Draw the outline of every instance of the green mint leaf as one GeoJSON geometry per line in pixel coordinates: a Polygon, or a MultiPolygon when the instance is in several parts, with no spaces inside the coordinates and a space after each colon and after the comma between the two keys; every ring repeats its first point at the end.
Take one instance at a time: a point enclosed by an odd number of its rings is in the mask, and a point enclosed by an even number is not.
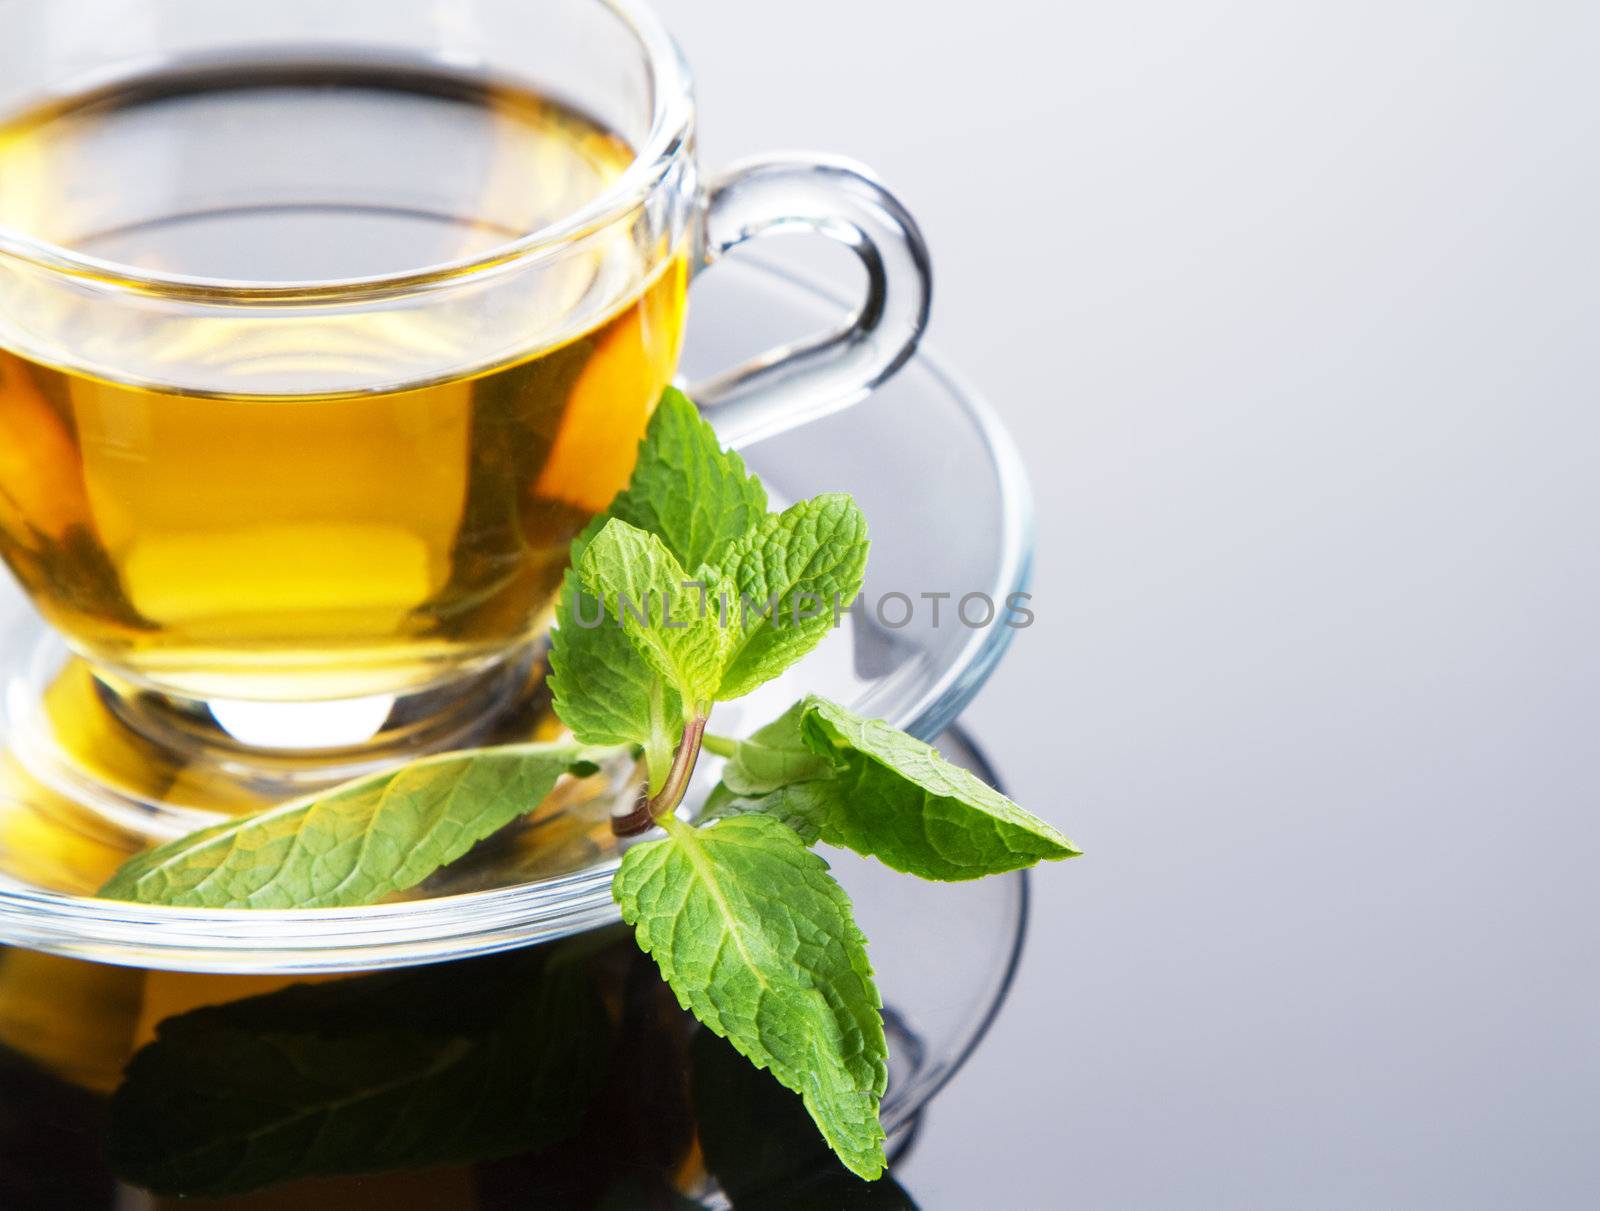
{"type": "Polygon", "coordinates": [[[833,1211],[915,1211],[915,1203],[890,1175],[868,1184],[846,1170],[827,1149],[809,1121],[802,1100],[744,1060],[731,1046],[708,1031],[700,1030],[690,1041],[689,1056],[694,1115],[705,1164],[737,1211],[800,1211],[805,1208],[833,1211]]]}
{"type": "MultiPolygon", "coordinates": [[[[711,554],[752,529],[766,515],[767,497],[760,480],[747,472],[739,455],[721,450],[714,431],[685,394],[668,387],[653,413],[629,484],[604,513],[593,519],[571,546],[574,566],[612,518],[658,536],[683,568],[699,568],[711,554]]],[[[677,691],[667,686],[658,704],[651,697],[660,680],[655,668],[624,634],[614,612],[609,612],[568,573],[559,602],[550,655],[552,692],[557,715],[581,742],[596,744],[640,743],[657,756],[669,754],[681,737],[683,710],[677,691]]]]}
{"type": "Polygon", "coordinates": [[[778,675],[814,648],[835,625],[836,612],[848,608],[863,583],[869,545],[865,520],[852,498],[843,494],[826,494],[797,504],[779,514],[769,515],[752,531],[715,558],[737,599],[731,604],[738,627],[728,666],[715,695],[720,702],[738,698],[778,675]]]}
{"type": "Polygon", "coordinates": [[[617,618],[625,634],[658,674],[692,707],[709,703],[719,684],[730,644],[736,635],[734,627],[721,625],[717,600],[721,585],[714,571],[702,566],[692,578],[658,536],[616,519],[609,521],[585,550],[577,570],[583,588],[598,597],[617,618]]]}
{"type": "Polygon", "coordinates": [[[582,592],[575,574],[569,571],[563,583],[549,655],[551,688],[555,713],[581,743],[600,745],[643,744],[647,749],[671,751],[681,737],[683,722],[682,699],[661,678],[623,630],[614,613],[606,610],[598,598],[582,592]]]}
{"type": "Polygon", "coordinates": [[[698,819],[700,823],[754,814],[770,817],[786,825],[808,845],[823,839],[824,824],[835,810],[836,800],[841,793],[841,786],[830,778],[797,783],[763,794],[741,794],[732,790],[724,783],[719,783],[709,795],[698,819]]]}
{"type": "Polygon", "coordinates": [[[575,744],[535,744],[453,753],[418,761],[252,815],[208,828],[144,853],[125,863],[100,892],[101,897],[169,905],[220,908],[311,908],[367,904],[414,885],[514,819],[535,809],[570,767],[595,757],[594,751],[575,744]]]}
{"type": "Polygon", "coordinates": [[[740,795],[762,795],[796,783],[830,776],[834,767],[829,757],[819,755],[810,748],[801,733],[801,721],[807,703],[801,701],[796,703],[783,715],[744,740],[736,743],[722,774],[722,780],[730,790],[740,795]]]}
{"type": "Polygon", "coordinates": [[[814,751],[835,762],[833,779],[803,783],[774,798],[773,807],[793,814],[793,800],[801,791],[808,799],[806,818],[817,823],[822,841],[877,858],[894,869],[932,880],[957,881],[997,874],[1080,854],[1068,839],[965,770],[943,759],[935,749],[882,721],[862,717],[834,703],[815,697],[806,700],[801,730],[814,751]]]}
{"type": "Polygon", "coordinates": [[[612,886],[626,922],[635,926],[640,947],[651,954],[682,1005],[758,1067],[766,1067],[781,1084],[798,1093],[831,1147],[852,1171],[870,1180],[882,1174],[885,1163],[878,1107],[885,1086],[887,1047],[864,939],[855,925],[847,896],[828,873],[827,864],[778,821],[755,815],[725,820],[700,831],[667,817],[668,838],[629,848],[612,886]]]}
{"type": "MultiPolygon", "coordinates": [[[[653,414],[628,486],[612,503],[605,514],[657,535],[685,568],[697,568],[733,540],[746,535],[767,513],[767,494],[759,479],[747,472],[740,455],[721,449],[714,431],[687,396],[668,387],[653,414]]],[[[575,542],[572,557],[576,563],[584,548],[604,524],[602,519],[575,542]]]]}
{"type": "Polygon", "coordinates": [[[537,950],[443,967],[423,968],[287,989],[169,1017],[130,1062],[110,1103],[106,1131],[108,1157],[119,1176],[161,1195],[220,1198],[308,1177],[460,1165],[544,1147],[575,1135],[607,1071],[606,1013],[585,966],[550,960],[537,950]]]}

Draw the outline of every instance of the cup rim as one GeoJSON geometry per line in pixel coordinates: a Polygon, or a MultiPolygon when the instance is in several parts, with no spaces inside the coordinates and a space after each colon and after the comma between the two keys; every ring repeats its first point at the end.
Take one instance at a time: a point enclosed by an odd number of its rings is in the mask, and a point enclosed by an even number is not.
{"type": "Polygon", "coordinates": [[[258,281],[150,271],[92,255],[34,237],[0,222],[0,260],[9,256],[41,270],[139,294],[215,304],[235,302],[336,302],[413,292],[456,283],[500,267],[539,259],[612,225],[644,203],[661,183],[690,142],[694,112],[693,79],[681,49],[656,13],[642,0],[596,0],[617,15],[643,48],[649,65],[652,106],[650,131],[626,171],[594,198],[561,219],[477,254],[418,268],[365,276],[291,281],[258,281]]]}

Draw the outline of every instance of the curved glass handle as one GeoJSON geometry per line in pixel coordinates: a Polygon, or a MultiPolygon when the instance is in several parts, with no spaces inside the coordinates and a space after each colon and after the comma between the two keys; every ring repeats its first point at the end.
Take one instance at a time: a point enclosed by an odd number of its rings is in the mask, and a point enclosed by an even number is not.
{"type": "Polygon", "coordinates": [[[739,448],[853,405],[900,368],[913,353],[929,318],[932,283],[929,255],[919,227],[904,206],[863,166],[836,157],[770,156],[737,164],[711,184],[703,216],[701,266],[709,266],[740,244],[769,233],[801,231],[824,235],[852,248],[867,272],[867,296],[851,322],[836,332],[774,349],[737,367],[687,388],[727,445],[739,448]]]}

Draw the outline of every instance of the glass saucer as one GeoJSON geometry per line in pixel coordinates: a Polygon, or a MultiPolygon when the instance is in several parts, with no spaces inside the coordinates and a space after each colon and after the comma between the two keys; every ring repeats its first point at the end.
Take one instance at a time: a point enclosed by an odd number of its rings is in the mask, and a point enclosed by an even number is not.
{"type": "MultiPolygon", "coordinates": [[[[0,1204],[84,1208],[153,1207],[152,1196],[245,1197],[250,1206],[314,1206],[326,1211],[391,1204],[484,1210],[516,1206],[904,1206],[890,1187],[864,1188],[830,1157],[797,1099],[693,1023],[621,927],[530,951],[339,979],[144,971],[0,947],[0,1204]]],[[[1020,956],[1027,915],[1027,877],[1022,873],[965,884],[929,885],[853,859],[836,867],[852,892],[883,995],[890,1075],[881,1111],[893,1163],[912,1147],[920,1114],[977,1046],[1003,1003],[1020,956]]],[[[958,734],[946,735],[950,755],[994,781],[958,734]]]]}
{"type": "MultiPolygon", "coordinates": [[[[587,779],[400,899],[363,908],[285,911],[158,908],[97,899],[93,893],[126,857],[163,837],[275,800],[225,769],[168,769],[151,778],[130,734],[97,703],[93,684],[8,585],[0,589],[0,742],[0,943],[143,967],[240,973],[354,970],[463,958],[568,935],[618,920],[609,890],[618,852],[609,828],[610,805],[623,786],[615,775],[587,779]],[[79,777],[85,754],[93,756],[93,778],[79,777]],[[141,776],[118,781],[118,765],[141,776]]],[[[869,519],[874,544],[863,598],[814,654],[752,697],[718,710],[717,730],[735,732],[774,717],[799,695],[814,691],[930,739],[951,723],[992,669],[1013,635],[1005,603],[1027,585],[1032,520],[1025,478],[1012,443],[986,405],[925,350],[862,404],[744,451],[778,502],[832,490],[853,492],[869,519]]],[[[684,373],[691,381],[775,340],[838,323],[841,307],[828,293],[760,263],[732,265],[696,285],[684,373]]],[[[533,695],[526,713],[495,733],[508,739],[547,734],[555,723],[533,695]]],[[[714,781],[714,763],[707,762],[693,803],[714,781]]]]}

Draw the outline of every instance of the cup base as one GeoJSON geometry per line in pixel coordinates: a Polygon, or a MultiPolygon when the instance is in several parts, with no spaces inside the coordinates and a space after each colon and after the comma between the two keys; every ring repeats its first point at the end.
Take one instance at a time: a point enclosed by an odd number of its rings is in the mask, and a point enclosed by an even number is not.
{"type": "Polygon", "coordinates": [[[166,839],[423,756],[453,749],[554,737],[561,732],[544,685],[544,643],[531,643],[504,660],[449,685],[406,695],[303,704],[218,701],[183,698],[135,686],[92,668],[40,622],[32,622],[11,636],[10,659],[0,659],[0,736],[11,758],[54,794],[120,828],[152,840],[166,839]]]}

